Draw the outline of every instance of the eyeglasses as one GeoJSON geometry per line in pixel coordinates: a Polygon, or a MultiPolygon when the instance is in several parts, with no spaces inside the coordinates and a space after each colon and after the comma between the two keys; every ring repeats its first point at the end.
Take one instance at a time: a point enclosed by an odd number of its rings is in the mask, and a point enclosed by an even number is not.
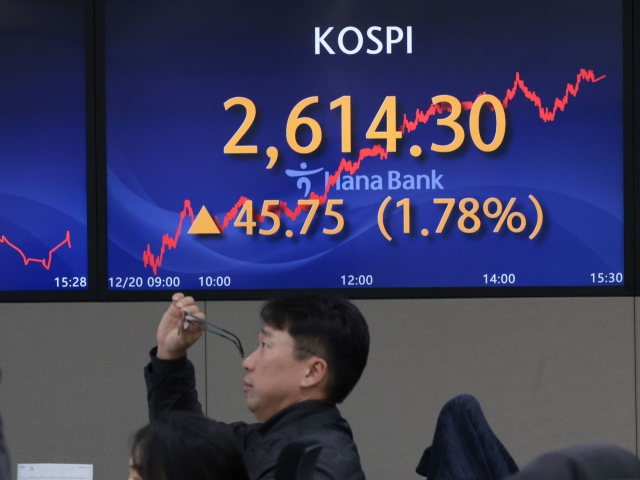
{"type": "Polygon", "coordinates": [[[230,341],[235,345],[244,360],[245,356],[244,351],[240,339],[234,334],[221,327],[201,318],[187,312],[183,312],[183,315],[178,325],[178,335],[180,335],[181,331],[187,328],[186,325],[191,325],[213,334],[217,335],[230,341]],[[189,318],[196,320],[196,321],[189,320],[189,318]],[[207,328],[207,326],[211,327],[213,328],[207,328]]]}

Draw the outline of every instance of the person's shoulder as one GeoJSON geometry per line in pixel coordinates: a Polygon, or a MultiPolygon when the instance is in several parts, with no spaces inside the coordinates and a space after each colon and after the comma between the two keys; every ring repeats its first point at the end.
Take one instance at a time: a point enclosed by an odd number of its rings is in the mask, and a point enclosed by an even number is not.
{"type": "Polygon", "coordinates": [[[359,454],[354,441],[343,435],[333,435],[322,439],[315,437],[324,446],[317,460],[316,471],[324,473],[327,478],[335,479],[356,480],[364,480],[365,477],[361,466],[359,454]]]}
{"type": "Polygon", "coordinates": [[[327,474],[328,478],[336,478],[354,480],[364,480],[364,475],[361,467],[359,454],[349,423],[342,416],[337,407],[334,405],[324,411],[311,415],[303,420],[300,433],[302,437],[312,438],[320,442],[323,448],[318,459],[316,470],[327,474]]]}
{"type": "Polygon", "coordinates": [[[275,419],[273,424],[254,429],[245,456],[248,471],[261,473],[257,477],[275,469],[280,452],[290,443],[304,439],[312,439],[321,443],[323,447],[317,462],[315,478],[319,480],[364,480],[358,452],[349,425],[334,404],[321,401],[312,401],[293,406],[275,419]]]}

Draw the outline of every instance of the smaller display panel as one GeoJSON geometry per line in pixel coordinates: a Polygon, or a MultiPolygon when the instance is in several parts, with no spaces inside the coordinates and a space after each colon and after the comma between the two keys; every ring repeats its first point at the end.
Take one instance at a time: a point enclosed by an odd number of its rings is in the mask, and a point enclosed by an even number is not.
{"type": "Polygon", "coordinates": [[[414,288],[412,295],[430,295],[431,288],[448,288],[480,295],[492,287],[504,288],[595,287],[623,288],[630,283],[625,266],[624,2],[620,0],[560,0],[540,6],[540,1],[311,1],[255,2],[246,0],[149,2],[136,0],[106,0],[107,291],[208,290],[213,297],[251,296],[274,289],[342,289],[388,296],[414,288]]]}
{"type": "MultiPolygon", "coordinates": [[[[0,0],[0,204],[0,296],[4,299],[21,298],[11,292],[76,291],[85,292],[89,291],[89,272],[87,214],[87,141],[85,73],[85,2],[81,0],[0,0]]],[[[64,295],[56,297],[32,296],[28,299],[71,298],[64,295]]]]}

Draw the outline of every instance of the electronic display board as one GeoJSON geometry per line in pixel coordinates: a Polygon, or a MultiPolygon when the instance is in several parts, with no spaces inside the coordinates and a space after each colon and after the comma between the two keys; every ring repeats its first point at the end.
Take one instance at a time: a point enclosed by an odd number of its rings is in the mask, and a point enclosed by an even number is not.
{"type": "Polygon", "coordinates": [[[412,296],[443,288],[511,292],[526,288],[575,288],[622,292],[630,282],[625,247],[625,182],[629,186],[628,130],[625,108],[626,2],[607,0],[432,1],[305,0],[268,2],[242,0],[180,1],[105,0],[106,209],[105,288],[108,293],[165,290],[207,291],[210,298],[250,298],[277,289],[353,289],[352,295],[392,296],[412,288],[412,296]]]}
{"type": "Polygon", "coordinates": [[[0,298],[9,300],[60,299],[88,299],[92,288],[89,279],[89,243],[88,224],[88,205],[95,205],[95,198],[89,199],[87,195],[87,103],[85,41],[85,20],[94,10],[82,0],[0,0],[0,196],[2,204],[0,213],[0,298]]]}

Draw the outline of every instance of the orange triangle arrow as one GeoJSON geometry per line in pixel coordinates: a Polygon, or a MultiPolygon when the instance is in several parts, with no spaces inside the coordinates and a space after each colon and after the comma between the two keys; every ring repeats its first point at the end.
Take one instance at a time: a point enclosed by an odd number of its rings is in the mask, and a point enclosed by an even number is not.
{"type": "Polygon", "coordinates": [[[197,216],[187,234],[221,234],[220,230],[211,216],[205,206],[203,206],[197,216]]]}

